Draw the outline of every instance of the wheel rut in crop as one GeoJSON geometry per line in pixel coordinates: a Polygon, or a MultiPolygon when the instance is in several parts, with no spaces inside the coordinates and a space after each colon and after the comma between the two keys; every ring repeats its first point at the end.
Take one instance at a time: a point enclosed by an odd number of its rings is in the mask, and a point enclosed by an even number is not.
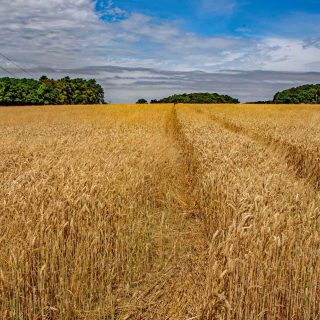
{"type": "Polygon", "coordinates": [[[197,160],[194,155],[194,150],[192,145],[186,139],[182,131],[182,125],[178,118],[176,107],[173,108],[167,122],[167,126],[166,130],[168,135],[172,137],[176,149],[179,154],[179,157],[177,165],[178,169],[176,173],[176,177],[178,182],[177,193],[185,200],[181,202],[177,201],[176,205],[180,210],[182,212],[189,217],[197,218],[201,210],[198,201],[196,191],[199,179],[199,165],[197,160]]]}
{"type": "Polygon", "coordinates": [[[165,128],[169,153],[173,164],[171,181],[171,185],[168,191],[170,195],[170,210],[173,217],[170,226],[171,230],[166,241],[176,244],[175,253],[168,262],[167,267],[163,270],[155,270],[151,280],[147,284],[142,293],[135,298],[140,301],[141,307],[126,315],[125,319],[187,319],[199,316],[201,305],[201,287],[199,290],[199,283],[203,283],[203,265],[205,261],[205,241],[200,215],[200,209],[197,197],[198,175],[199,166],[195,158],[193,149],[184,136],[182,130],[182,125],[178,118],[176,107],[172,106],[167,118],[165,128]]]}
{"type": "Polygon", "coordinates": [[[303,179],[316,190],[320,192],[320,163],[318,158],[318,154],[310,150],[307,150],[303,145],[296,145],[284,140],[277,139],[269,135],[263,136],[249,129],[236,124],[229,120],[211,114],[210,117],[213,121],[222,127],[234,133],[239,134],[253,140],[258,143],[270,149],[272,152],[277,154],[283,158],[287,165],[296,176],[298,178],[303,179]]]}

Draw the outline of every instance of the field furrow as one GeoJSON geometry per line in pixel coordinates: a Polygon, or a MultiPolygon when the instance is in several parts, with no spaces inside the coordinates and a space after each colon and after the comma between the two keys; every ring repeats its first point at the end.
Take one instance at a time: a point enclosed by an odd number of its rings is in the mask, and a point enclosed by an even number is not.
{"type": "Polygon", "coordinates": [[[167,241],[175,244],[175,252],[171,259],[163,270],[156,269],[143,285],[140,293],[135,298],[131,306],[140,305],[140,307],[125,315],[124,319],[184,319],[192,317],[200,312],[203,293],[203,286],[199,285],[205,281],[203,272],[205,261],[205,240],[203,232],[198,203],[197,193],[199,181],[198,170],[191,148],[182,133],[181,124],[177,118],[176,108],[172,106],[167,118],[165,144],[167,149],[165,153],[169,158],[172,171],[170,176],[162,177],[170,181],[170,186],[167,191],[172,219],[167,230],[167,241]]]}

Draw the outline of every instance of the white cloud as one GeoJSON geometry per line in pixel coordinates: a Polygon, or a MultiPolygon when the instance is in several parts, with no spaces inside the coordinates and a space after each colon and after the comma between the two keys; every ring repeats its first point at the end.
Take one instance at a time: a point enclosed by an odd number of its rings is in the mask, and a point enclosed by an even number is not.
{"type": "Polygon", "coordinates": [[[314,45],[306,46],[303,40],[290,39],[282,38],[266,38],[259,44],[259,48],[263,53],[263,51],[268,52],[268,59],[264,62],[263,69],[266,70],[270,70],[285,71],[289,70],[300,71],[314,71],[314,64],[318,64],[317,70],[320,70],[320,48],[314,45]]]}
{"type": "MultiPolygon", "coordinates": [[[[94,3],[90,0],[71,0],[67,2],[62,0],[42,1],[32,0],[11,0],[0,13],[0,46],[5,49],[6,53],[21,62],[32,65],[39,65],[56,67],[92,65],[102,64],[114,62],[122,65],[135,64],[149,67],[162,65],[167,68],[173,68],[192,69],[201,67],[202,63],[213,61],[221,61],[226,55],[228,50],[235,50],[247,45],[239,38],[205,37],[186,32],[177,24],[173,22],[164,22],[152,17],[137,13],[127,14],[125,18],[118,21],[102,21],[99,16],[94,10],[94,3]]],[[[117,13],[123,16],[121,9],[114,8],[111,1],[103,11],[103,15],[110,14],[112,20],[117,13]]]]}
{"type": "Polygon", "coordinates": [[[124,10],[120,8],[115,6],[113,1],[112,0],[108,0],[106,4],[99,10],[99,13],[98,13],[101,18],[107,18],[112,21],[116,21],[123,18],[127,17],[127,12],[124,10]]]}
{"type": "MultiPolygon", "coordinates": [[[[162,21],[150,16],[137,13],[126,13],[109,1],[102,11],[102,15],[109,15],[111,19],[101,20],[99,13],[95,13],[95,3],[90,0],[53,0],[49,1],[39,0],[12,0],[0,11],[0,45],[7,54],[25,65],[35,66],[64,67],[77,67],[91,65],[116,64],[122,66],[137,66],[181,70],[193,70],[197,69],[207,71],[222,69],[302,70],[307,71],[313,69],[320,61],[320,49],[317,43],[305,43],[301,40],[271,37],[259,39],[252,39],[237,37],[206,37],[184,31],[177,23],[169,21],[162,21]]],[[[202,5],[207,6],[215,5],[216,10],[223,7],[228,10],[236,6],[233,2],[222,0],[213,1],[205,0],[202,5]]]]}
{"type": "MultiPolygon", "coordinates": [[[[176,74],[161,75],[161,79],[152,75],[153,79],[146,79],[140,74],[146,71],[137,71],[133,74],[132,68],[151,68],[161,70],[189,71],[200,70],[211,73],[220,70],[239,70],[320,71],[320,52],[319,39],[304,40],[275,36],[268,36],[261,38],[205,36],[185,31],[177,22],[160,20],[143,14],[126,12],[115,6],[111,0],[98,14],[95,10],[95,3],[90,0],[10,0],[0,10],[0,50],[12,58],[26,68],[32,68],[36,74],[46,73],[61,76],[69,70],[71,75],[77,76],[76,70],[82,70],[80,76],[96,78],[104,83],[105,87],[111,87],[113,100],[116,94],[123,90],[129,95],[135,97],[140,90],[149,90],[154,97],[156,90],[160,95],[180,89],[189,91],[193,88],[208,90],[212,87],[212,83],[220,78],[229,79],[216,88],[223,92],[223,85],[228,89],[230,79],[222,76],[208,77],[197,72],[198,82],[195,78],[170,83],[170,77],[176,78],[176,74]],[[131,69],[123,69],[117,78],[108,79],[108,74],[101,73],[102,67],[88,70],[86,66],[118,66],[131,69]],[[138,82],[139,74],[144,82],[138,82]]],[[[225,10],[231,13],[236,7],[233,1],[206,1],[203,6],[216,6],[209,9],[218,12],[225,10]]],[[[0,61],[1,65],[10,68],[10,64],[0,61]]],[[[233,71],[229,71],[228,76],[237,76],[233,71]]],[[[10,71],[18,72],[14,67],[10,71]]],[[[183,76],[178,73],[178,78],[183,76]]]]}

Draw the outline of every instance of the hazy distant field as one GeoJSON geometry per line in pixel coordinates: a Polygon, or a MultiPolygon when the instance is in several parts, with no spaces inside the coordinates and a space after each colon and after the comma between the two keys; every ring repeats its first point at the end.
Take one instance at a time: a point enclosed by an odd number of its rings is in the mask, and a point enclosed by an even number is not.
{"type": "Polygon", "coordinates": [[[98,106],[14,107],[0,109],[0,319],[213,319],[320,319],[320,106],[285,106],[121,105],[98,106]]]}

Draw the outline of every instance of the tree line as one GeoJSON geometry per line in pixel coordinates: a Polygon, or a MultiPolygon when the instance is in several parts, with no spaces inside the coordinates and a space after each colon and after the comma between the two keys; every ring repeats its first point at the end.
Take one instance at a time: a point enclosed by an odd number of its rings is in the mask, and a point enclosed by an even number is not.
{"type": "MultiPolygon", "coordinates": [[[[320,84],[309,84],[297,87],[296,87],[281,91],[275,94],[273,100],[260,101],[250,102],[246,102],[249,104],[320,104],[320,84]]],[[[227,95],[220,95],[216,93],[192,93],[190,94],[177,94],[163,99],[157,100],[151,100],[150,103],[179,103],[204,104],[235,103],[239,103],[239,100],[231,97],[227,95]]],[[[149,102],[144,99],[140,99],[136,102],[139,104],[145,104],[149,102]]]]}
{"type": "Polygon", "coordinates": [[[274,96],[273,103],[278,104],[297,104],[301,103],[310,104],[320,104],[320,84],[317,84],[313,85],[305,85],[289,89],[279,92],[274,96]]]}
{"type": "MultiPolygon", "coordinates": [[[[152,104],[173,103],[194,104],[217,104],[224,103],[235,104],[239,103],[239,100],[227,95],[220,95],[216,93],[186,93],[182,94],[177,94],[158,100],[153,99],[149,102],[152,104]]],[[[136,102],[139,104],[143,104],[148,103],[146,99],[140,99],[136,102]]]]}
{"type": "Polygon", "coordinates": [[[29,79],[18,79],[6,77],[4,78],[0,78],[0,105],[52,105],[75,104],[99,104],[104,103],[104,92],[101,86],[94,80],[85,80],[80,78],[74,79],[70,79],[70,77],[66,77],[56,80],[50,79],[43,75],[39,80],[29,79]]]}
{"type": "MultiPolygon", "coordinates": [[[[104,92],[102,87],[94,80],[85,80],[80,78],[74,79],[70,79],[70,77],[66,77],[56,80],[50,79],[43,75],[39,80],[30,79],[0,78],[0,105],[42,105],[81,104],[100,104],[104,103],[104,92]]],[[[250,102],[250,103],[271,104],[297,104],[301,103],[310,104],[320,104],[320,84],[310,84],[288,89],[275,94],[273,100],[267,101],[250,102]]],[[[150,101],[151,104],[173,103],[196,104],[224,104],[222,103],[236,104],[240,101],[228,95],[221,95],[217,93],[185,93],[183,94],[177,94],[158,100],[154,99],[150,101]]],[[[139,99],[136,103],[141,104],[149,103],[144,99],[139,99]]]]}
{"type": "Polygon", "coordinates": [[[295,87],[278,92],[275,94],[273,100],[249,102],[246,103],[251,104],[320,104],[320,84],[309,84],[295,87]]]}

